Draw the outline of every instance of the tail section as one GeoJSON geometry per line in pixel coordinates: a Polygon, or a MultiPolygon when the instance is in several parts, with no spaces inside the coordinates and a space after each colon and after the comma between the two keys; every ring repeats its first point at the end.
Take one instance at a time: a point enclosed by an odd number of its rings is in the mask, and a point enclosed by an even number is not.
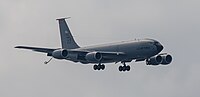
{"type": "Polygon", "coordinates": [[[61,19],[57,19],[59,23],[60,34],[61,38],[62,48],[67,49],[72,49],[79,48],[78,44],[76,43],[73,37],[67,24],[65,20],[66,19],[68,18],[59,18],[61,19]]]}

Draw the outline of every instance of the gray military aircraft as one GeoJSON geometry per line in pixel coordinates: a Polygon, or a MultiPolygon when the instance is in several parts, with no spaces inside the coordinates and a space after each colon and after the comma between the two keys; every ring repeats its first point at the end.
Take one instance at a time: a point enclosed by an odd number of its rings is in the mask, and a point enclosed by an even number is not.
{"type": "Polygon", "coordinates": [[[130,66],[125,64],[128,62],[132,62],[130,61],[135,60],[135,62],[142,61],[146,61],[146,65],[157,65],[161,64],[162,65],[166,65],[170,64],[172,60],[172,56],[170,54],[166,53],[159,53],[163,50],[163,46],[157,41],[153,39],[140,39],[128,41],[99,45],[92,46],[86,47],[80,47],[75,41],[65,20],[66,18],[60,18],[56,20],[58,20],[59,24],[61,40],[62,48],[43,48],[39,47],[21,46],[16,46],[15,48],[32,50],[37,52],[46,53],[47,55],[52,57],[49,61],[44,62],[46,64],[51,61],[52,58],[69,60],[75,62],[79,62],[85,64],[90,64],[88,63],[96,64],[92,66],[94,70],[104,70],[105,68],[104,62],[105,63],[117,63],[121,61],[122,65],[118,67],[119,71],[130,71],[130,66]]]}

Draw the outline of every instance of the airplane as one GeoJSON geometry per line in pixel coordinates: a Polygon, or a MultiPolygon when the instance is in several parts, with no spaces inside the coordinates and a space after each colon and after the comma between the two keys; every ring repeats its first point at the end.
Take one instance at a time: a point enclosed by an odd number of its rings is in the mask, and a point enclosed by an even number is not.
{"type": "Polygon", "coordinates": [[[150,38],[142,39],[136,39],[128,41],[124,41],[120,42],[105,44],[90,46],[84,47],[80,47],[76,42],[73,37],[66,21],[67,18],[58,18],[60,19],[55,19],[58,21],[59,25],[61,41],[62,48],[44,48],[40,47],[22,46],[16,46],[15,48],[32,50],[33,51],[44,53],[51,57],[49,61],[43,62],[46,64],[50,62],[52,58],[58,59],[61,60],[61,59],[68,60],[74,62],[79,62],[83,64],[94,64],[93,67],[94,70],[104,70],[105,68],[105,63],[115,63],[115,64],[119,62],[122,64],[117,69],[121,72],[131,71],[129,70],[131,69],[129,65],[126,65],[127,62],[132,62],[130,61],[135,60],[135,62],[141,61],[145,61],[147,66],[148,65],[152,65],[156,66],[161,64],[162,65],[167,65],[171,63],[172,61],[172,57],[170,54],[166,53],[160,53],[163,49],[164,48],[161,43],[154,39],[148,39],[150,38]]]}

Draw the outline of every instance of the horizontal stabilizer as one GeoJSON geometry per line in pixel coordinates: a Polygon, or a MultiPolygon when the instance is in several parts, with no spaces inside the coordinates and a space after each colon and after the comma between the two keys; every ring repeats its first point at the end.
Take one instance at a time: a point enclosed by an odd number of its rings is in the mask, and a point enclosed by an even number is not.
{"type": "Polygon", "coordinates": [[[38,52],[49,53],[53,52],[53,51],[57,49],[45,48],[36,47],[22,46],[17,46],[14,48],[25,49],[26,49],[38,52]]]}
{"type": "Polygon", "coordinates": [[[59,18],[55,20],[63,20],[71,18],[72,17],[65,17],[67,18],[63,17],[65,18],[59,18]]]}

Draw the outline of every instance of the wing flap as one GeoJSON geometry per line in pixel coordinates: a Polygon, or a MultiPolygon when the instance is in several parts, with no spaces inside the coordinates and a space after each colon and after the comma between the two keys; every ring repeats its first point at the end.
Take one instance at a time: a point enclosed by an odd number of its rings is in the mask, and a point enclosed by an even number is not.
{"type": "Polygon", "coordinates": [[[100,51],[99,53],[101,53],[104,59],[105,58],[112,59],[119,58],[125,56],[125,53],[121,52],[104,52],[100,51]]]}

